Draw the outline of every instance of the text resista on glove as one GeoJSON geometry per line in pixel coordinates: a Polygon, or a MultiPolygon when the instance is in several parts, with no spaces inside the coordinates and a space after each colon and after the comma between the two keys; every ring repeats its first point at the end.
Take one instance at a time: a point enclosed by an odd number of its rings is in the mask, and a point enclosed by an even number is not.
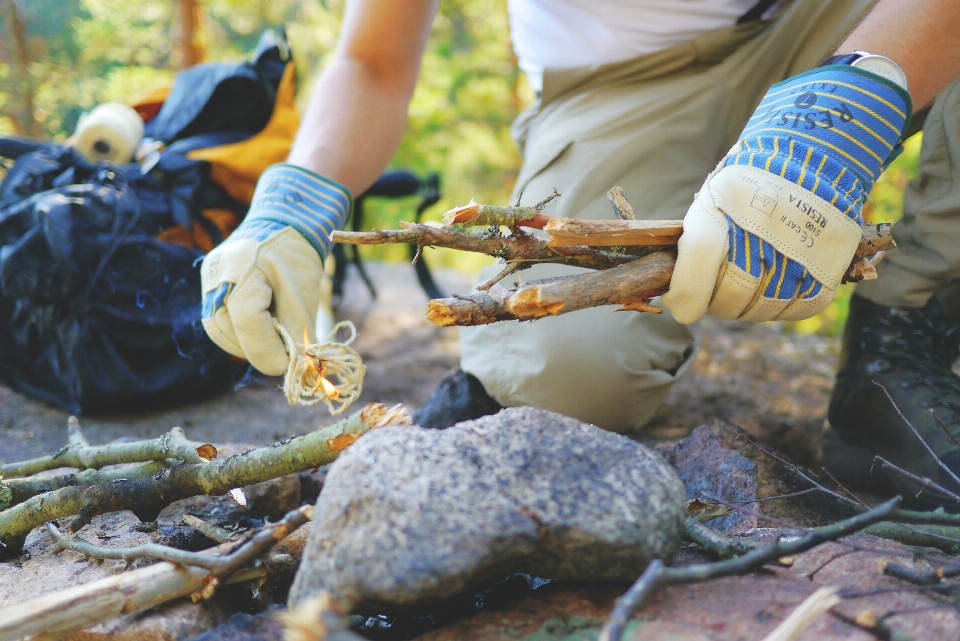
{"type": "Polygon", "coordinates": [[[770,243],[776,250],[806,267],[812,276],[833,291],[839,286],[859,243],[862,233],[859,225],[822,198],[796,184],[761,169],[745,165],[731,165],[723,168],[707,182],[699,197],[712,200],[712,204],[733,220],[737,225],[770,243]]]}

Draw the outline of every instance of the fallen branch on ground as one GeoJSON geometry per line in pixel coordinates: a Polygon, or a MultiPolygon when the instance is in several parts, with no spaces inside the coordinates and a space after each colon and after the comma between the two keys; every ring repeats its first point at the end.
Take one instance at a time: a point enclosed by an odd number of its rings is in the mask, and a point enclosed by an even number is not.
{"type": "Polygon", "coordinates": [[[706,526],[694,517],[688,517],[685,524],[685,538],[701,547],[708,555],[721,560],[740,556],[758,548],[760,544],[750,541],[724,535],[706,526]]]}
{"type": "Polygon", "coordinates": [[[19,555],[26,535],[35,527],[49,521],[72,515],[78,515],[68,527],[68,533],[76,533],[96,515],[113,511],[130,510],[143,521],[151,520],[166,506],[178,500],[198,495],[221,495],[235,488],[257,483],[329,463],[343,450],[368,430],[385,425],[410,424],[410,417],[401,405],[387,410],[382,404],[370,404],[360,411],[337,423],[314,432],[266,447],[253,450],[223,460],[170,467],[149,479],[121,480],[108,484],[65,488],[37,496],[0,513],[0,561],[19,555]]]}
{"type": "Polygon", "coordinates": [[[700,564],[678,568],[667,568],[658,560],[653,561],[625,595],[618,598],[612,611],[600,634],[599,641],[620,641],[626,624],[650,593],[664,587],[701,582],[719,577],[746,573],[783,557],[801,553],[828,541],[832,541],[859,531],[872,524],[888,519],[901,499],[896,497],[867,512],[825,527],[815,529],[797,539],[785,542],[781,541],[759,548],[742,556],[713,563],[700,564]]]}
{"type": "MultiPolygon", "coordinates": [[[[114,548],[91,543],[76,536],[64,536],[52,522],[47,522],[47,530],[59,550],[72,550],[94,559],[119,559],[129,563],[137,559],[146,558],[166,561],[183,566],[204,568],[210,571],[213,579],[228,577],[234,572],[262,555],[291,532],[312,519],[312,506],[304,506],[290,512],[279,522],[266,525],[234,552],[224,556],[197,553],[152,543],[129,547],[114,548]]],[[[216,586],[208,582],[203,593],[193,601],[209,598],[216,586]]]]}
{"type": "Polygon", "coordinates": [[[142,462],[164,459],[174,459],[191,463],[201,463],[217,457],[216,448],[209,444],[189,441],[180,427],[174,427],[166,434],[151,440],[90,446],[82,432],[78,419],[72,415],[68,421],[68,444],[53,455],[16,463],[0,464],[0,477],[27,476],[51,469],[62,468],[97,469],[109,465],[142,462]]]}
{"type": "Polygon", "coordinates": [[[212,560],[207,565],[213,568],[164,562],[38,598],[0,608],[0,641],[13,641],[39,634],[59,636],[75,631],[85,629],[121,615],[138,611],[193,594],[206,599],[218,585],[254,579],[270,581],[277,573],[292,579],[289,563],[298,563],[309,528],[300,527],[309,517],[308,511],[302,508],[286,515],[282,521],[269,525],[245,542],[232,541],[197,554],[187,553],[195,560],[199,557],[212,560]],[[279,545],[265,557],[262,566],[248,570],[240,569],[269,550],[275,544],[279,545]]]}
{"type": "Polygon", "coordinates": [[[80,472],[48,477],[26,477],[0,481],[0,487],[8,488],[10,495],[6,502],[0,495],[0,511],[21,503],[35,496],[66,487],[83,486],[110,483],[117,480],[126,479],[130,480],[149,478],[176,462],[172,460],[156,461],[143,465],[116,470],[102,470],[90,469],[80,472]]]}

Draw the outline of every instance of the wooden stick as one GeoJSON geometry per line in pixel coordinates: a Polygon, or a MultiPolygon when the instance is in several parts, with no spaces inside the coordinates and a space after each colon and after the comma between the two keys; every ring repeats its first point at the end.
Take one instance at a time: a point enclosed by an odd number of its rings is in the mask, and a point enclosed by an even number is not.
{"type": "Polygon", "coordinates": [[[567,247],[549,248],[545,241],[527,234],[508,236],[498,234],[475,235],[417,224],[401,223],[402,230],[359,232],[335,231],[330,235],[334,242],[357,245],[400,244],[441,247],[484,254],[502,259],[506,262],[531,262],[556,263],[592,269],[608,269],[634,260],[637,256],[581,247],[567,247]]]}
{"type": "Polygon", "coordinates": [[[107,512],[129,509],[142,520],[152,520],[158,512],[174,501],[201,494],[221,495],[234,488],[261,482],[331,462],[363,433],[380,426],[401,423],[410,419],[405,411],[389,410],[381,404],[369,404],[363,409],[333,425],[271,446],[252,450],[227,459],[195,464],[188,464],[167,468],[154,477],[134,480],[121,480],[107,484],[64,488],[36,496],[0,513],[0,561],[20,555],[25,537],[35,527],[51,520],[77,514],[68,528],[69,533],[77,532],[95,516],[107,512]]]}
{"type": "Polygon", "coordinates": [[[125,443],[115,443],[98,446],[90,446],[83,435],[78,419],[72,415],[68,420],[68,444],[53,455],[25,461],[0,465],[0,474],[7,477],[26,476],[50,469],[63,468],[98,469],[107,465],[150,461],[164,459],[175,459],[193,463],[201,463],[217,457],[216,448],[209,444],[188,441],[181,427],[174,427],[168,433],[154,439],[125,443]]]}
{"type": "Polygon", "coordinates": [[[882,521],[890,515],[902,499],[896,497],[866,512],[834,524],[812,530],[801,537],[786,541],[778,540],[774,543],[753,550],[741,556],[713,563],[698,564],[676,568],[656,568],[644,572],[627,593],[618,599],[599,636],[599,641],[619,641],[630,618],[642,605],[647,596],[658,589],[669,586],[703,582],[718,577],[744,574],[782,557],[801,553],[828,541],[833,541],[862,530],[872,524],[882,521]]]}
{"type": "Polygon", "coordinates": [[[581,246],[676,246],[683,230],[683,221],[617,220],[586,220],[553,218],[542,228],[551,236],[546,246],[557,247],[576,245],[581,246]]]}
{"type": "MultiPolygon", "coordinates": [[[[546,246],[556,248],[570,246],[594,247],[613,246],[647,246],[652,247],[676,245],[683,231],[683,221],[643,220],[587,220],[551,218],[543,229],[551,236],[546,246]]],[[[866,256],[897,247],[891,235],[891,225],[887,223],[862,225],[862,237],[854,258],[853,263],[866,256]]]]}
{"type": "MultiPolygon", "coordinates": [[[[142,569],[126,572],[97,581],[19,603],[0,608],[0,641],[14,641],[39,634],[58,636],[88,628],[116,617],[145,609],[182,597],[197,593],[210,584],[211,570],[200,567],[187,567],[167,562],[162,562],[142,569]]],[[[306,538],[307,527],[300,527],[281,540],[276,549],[282,551],[275,562],[269,554],[266,559],[265,567],[256,572],[235,571],[236,567],[231,567],[232,577],[221,577],[224,583],[234,583],[241,579],[260,578],[273,572],[291,574],[287,566],[291,558],[298,564],[306,538]]],[[[251,543],[241,545],[241,541],[230,541],[200,553],[213,559],[239,559],[241,554],[246,563],[251,543]]],[[[280,530],[268,528],[264,530],[270,537],[280,530]]]]}
{"type": "Polygon", "coordinates": [[[633,209],[626,197],[621,187],[615,186],[607,192],[608,199],[611,204],[618,219],[623,220],[637,220],[633,209]]]}
{"type": "Polygon", "coordinates": [[[667,290],[675,261],[675,254],[664,250],[608,270],[525,284],[504,294],[491,293],[432,300],[428,302],[426,318],[438,326],[472,326],[507,320],[531,320],[545,316],[566,313],[590,307],[614,304],[622,305],[624,309],[656,312],[660,310],[645,303],[650,299],[667,290]]]}
{"type": "MultiPolygon", "coordinates": [[[[660,309],[649,304],[650,298],[667,291],[675,262],[675,254],[671,251],[659,251],[604,271],[539,282],[533,282],[505,292],[478,293],[467,296],[430,300],[428,304],[426,318],[438,326],[473,326],[508,320],[530,320],[596,306],[615,304],[621,305],[620,311],[628,310],[658,313],[660,309]]],[[[888,225],[863,225],[863,238],[846,279],[856,281],[861,274],[855,267],[863,261],[863,256],[895,246],[888,225]]],[[[600,221],[615,224],[632,223],[638,221],[600,221]]],[[[575,221],[593,224],[598,221],[575,221]]]]}

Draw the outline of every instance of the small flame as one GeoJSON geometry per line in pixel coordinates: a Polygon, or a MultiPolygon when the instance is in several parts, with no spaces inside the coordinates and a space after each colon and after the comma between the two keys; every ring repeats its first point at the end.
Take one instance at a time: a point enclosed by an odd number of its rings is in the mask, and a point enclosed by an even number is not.
{"type": "Polygon", "coordinates": [[[328,398],[335,400],[339,398],[340,394],[338,388],[325,378],[321,376],[318,376],[318,383],[323,389],[328,398]]]}

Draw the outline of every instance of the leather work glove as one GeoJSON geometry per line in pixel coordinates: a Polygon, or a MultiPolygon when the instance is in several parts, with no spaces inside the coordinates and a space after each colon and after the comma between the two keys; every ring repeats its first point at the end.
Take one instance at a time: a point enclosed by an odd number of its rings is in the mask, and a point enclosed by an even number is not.
{"type": "Polygon", "coordinates": [[[861,208],[898,142],[913,107],[907,90],[875,74],[845,65],[831,65],[814,69],[772,86],[747,124],[739,140],[705,182],[686,215],[670,286],[661,301],[681,323],[694,323],[705,313],[719,318],[756,321],[805,319],[823,310],[834,297],[861,238],[861,208]]]}
{"type": "Polygon", "coordinates": [[[268,375],[280,375],[286,371],[289,360],[284,344],[274,325],[274,316],[294,339],[307,332],[310,342],[315,342],[314,329],[319,304],[323,262],[330,249],[330,232],[344,224],[352,208],[352,198],[345,186],[303,168],[288,164],[278,164],[267,168],[258,182],[249,211],[242,223],[226,240],[207,255],[202,264],[202,290],[204,294],[202,320],[205,331],[217,345],[232,355],[247,359],[255,368],[268,375]]]}

